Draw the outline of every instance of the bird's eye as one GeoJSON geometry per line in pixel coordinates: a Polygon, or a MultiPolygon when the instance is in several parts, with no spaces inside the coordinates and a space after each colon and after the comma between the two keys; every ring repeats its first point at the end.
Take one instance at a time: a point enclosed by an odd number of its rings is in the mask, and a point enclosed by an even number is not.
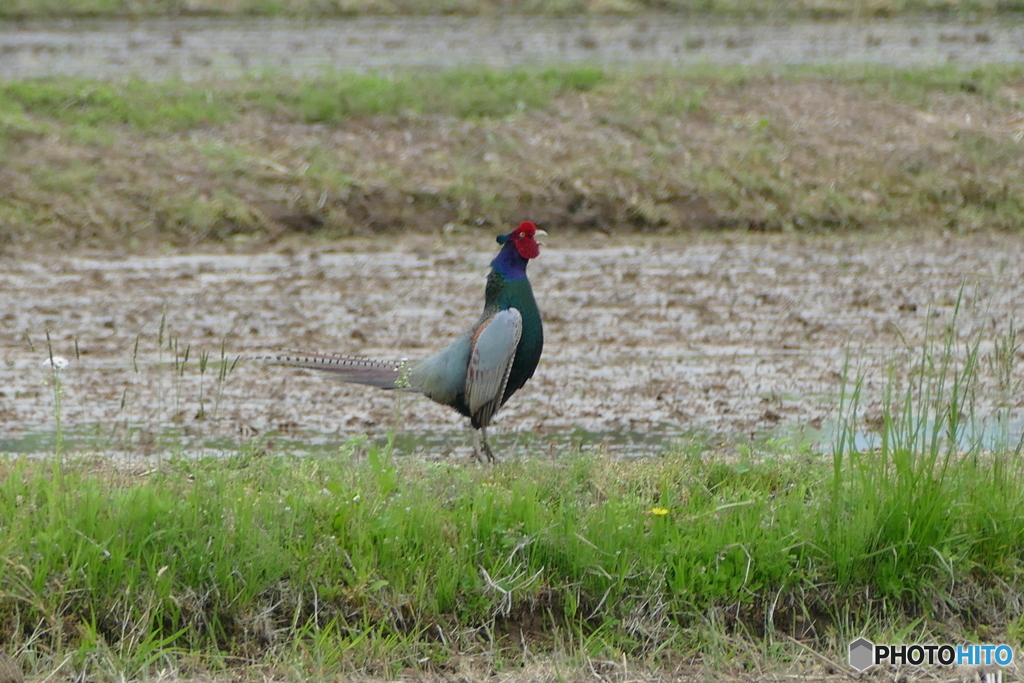
{"type": "Polygon", "coordinates": [[[519,238],[524,238],[526,236],[524,231],[519,233],[519,238]]]}

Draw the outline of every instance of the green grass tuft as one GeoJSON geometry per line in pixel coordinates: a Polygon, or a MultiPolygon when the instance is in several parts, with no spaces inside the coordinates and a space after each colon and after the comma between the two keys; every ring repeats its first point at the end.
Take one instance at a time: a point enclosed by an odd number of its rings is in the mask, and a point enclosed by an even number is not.
{"type": "MultiPolygon", "coordinates": [[[[864,445],[858,426],[863,377],[845,386],[842,401],[846,412],[833,452],[832,510],[829,519],[838,580],[843,583],[854,581],[870,586],[874,595],[889,603],[916,603],[923,614],[938,618],[958,604],[958,583],[966,576],[998,581],[1002,571],[1021,560],[1018,549],[1024,544],[1024,529],[1019,522],[1024,511],[1022,482],[1021,443],[999,428],[1006,423],[1000,411],[985,416],[978,411],[978,375],[982,337],[980,332],[961,341],[956,334],[959,303],[949,330],[941,340],[931,333],[925,345],[905,357],[899,367],[909,367],[909,375],[901,380],[894,369],[883,398],[880,429],[870,448],[864,445]]],[[[1008,339],[1016,337],[1012,325],[1008,339]]]]}
{"type": "Polygon", "coordinates": [[[17,104],[27,113],[67,123],[85,124],[89,126],[110,125],[126,125],[148,132],[167,132],[226,122],[230,117],[230,112],[219,93],[174,82],[156,84],[137,80],[120,83],[91,82],[68,78],[52,78],[36,80],[7,82],[0,89],[0,98],[17,104]]]}
{"type": "Polygon", "coordinates": [[[236,120],[253,102],[282,116],[308,122],[339,122],[353,116],[437,114],[468,118],[503,116],[522,110],[546,107],[555,95],[593,89],[605,79],[602,70],[588,67],[536,71],[453,70],[430,74],[404,72],[394,75],[337,74],[300,82],[294,86],[283,80],[273,81],[269,88],[257,81],[225,89],[211,89],[174,81],[157,83],[135,80],[119,83],[98,82],[67,78],[53,78],[9,82],[0,87],[0,97],[3,131],[24,128],[24,114],[86,126],[129,126],[147,134],[187,130],[236,120]]]}
{"type": "Polygon", "coordinates": [[[604,80],[603,71],[590,67],[581,68],[534,71],[521,70],[501,71],[475,69],[446,71],[430,75],[407,72],[391,76],[350,74],[340,74],[300,84],[294,91],[280,93],[274,100],[284,104],[287,111],[296,111],[304,122],[339,122],[355,116],[431,114],[453,116],[460,118],[479,118],[503,116],[527,109],[545,108],[554,96],[567,92],[591,90],[604,80]]]}

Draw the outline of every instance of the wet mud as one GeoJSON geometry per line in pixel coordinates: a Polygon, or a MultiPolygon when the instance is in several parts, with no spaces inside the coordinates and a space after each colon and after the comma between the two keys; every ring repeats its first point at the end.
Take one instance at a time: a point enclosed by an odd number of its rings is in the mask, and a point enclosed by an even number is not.
{"type": "Polygon", "coordinates": [[[120,78],[211,80],[262,74],[309,76],[336,70],[378,70],[399,67],[519,66],[582,63],[613,67],[634,65],[775,64],[871,63],[898,66],[955,63],[968,65],[1024,61],[1024,21],[1003,19],[963,23],[926,18],[864,21],[797,22],[775,21],[724,23],[671,15],[663,16],[567,18],[522,17],[488,17],[374,18],[301,20],[274,18],[225,19],[173,18],[142,20],[81,20],[0,23],[0,79],[63,75],[105,79],[120,78]]]}
{"type": "MultiPolygon", "coordinates": [[[[220,381],[218,367],[222,342],[227,357],[270,348],[338,352],[393,358],[422,358],[462,332],[479,314],[492,243],[485,235],[295,246],[271,253],[146,256],[94,258],[55,255],[2,262],[0,280],[0,450],[47,450],[52,441],[33,441],[31,436],[55,431],[55,398],[48,363],[47,331],[54,354],[66,357],[60,411],[64,431],[94,434],[97,448],[149,453],[183,444],[239,443],[270,434],[300,442],[342,440],[361,433],[380,439],[394,426],[405,440],[430,435],[419,449],[435,456],[468,452],[469,434],[464,418],[425,399],[332,382],[312,373],[242,363],[220,381]]],[[[945,334],[962,289],[959,335],[984,330],[983,354],[991,352],[1024,302],[1024,237],[861,236],[851,238],[737,234],[672,238],[553,237],[529,270],[545,323],[546,350],[534,379],[501,410],[494,431],[504,443],[596,433],[625,443],[637,436],[656,453],[676,435],[696,430],[729,435],[820,429],[833,419],[847,354],[865,367],[865,393],[880,395],[889,363],[929,335],[945,334]]],[[[1018,419],[1024,409],[1024,394],[1002,391],[996,364],[982,362],[982,396],[1002,396],[1018,419]]],[[[1018,351],[1011,364],[1011,382],[1020,382],[1024,359],[1018,351]]]]}

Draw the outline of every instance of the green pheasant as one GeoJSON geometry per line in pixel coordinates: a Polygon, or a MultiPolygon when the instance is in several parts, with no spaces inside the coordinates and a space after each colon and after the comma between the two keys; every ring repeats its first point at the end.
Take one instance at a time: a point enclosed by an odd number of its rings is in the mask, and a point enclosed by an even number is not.
{"type": "Polygon", "coordinates": [[[542,321],[526,271],[529,261],[539,255],[537,236],[547,235],[530,222],[522,222],[514,231],[496,238],[502,248],[492,262],[486,286],[483,313],[473,326],[444,349],[421,361],[389,361],[342,355],[291,353],[257,357],[272,364],[324,371],[340,381],[418,392],[437,402],[451,407],[470,419],[474,430],[474,450],[480,462],[494,462],[495,456],[487,441],[487,428],[497,412],[534,374],[543,350],[542,321]]]}

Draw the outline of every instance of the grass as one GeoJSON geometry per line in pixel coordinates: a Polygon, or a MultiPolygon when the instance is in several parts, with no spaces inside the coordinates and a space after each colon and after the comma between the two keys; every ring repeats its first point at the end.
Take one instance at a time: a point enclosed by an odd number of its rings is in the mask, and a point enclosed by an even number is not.
{"type": "Polygon", "coordinates": [[[438,115],[465,118],[502,117],[524,109],[545,108],[557,93],[591,90],[605,78],[600,69],[583,67],[568,69],[494,71],[475,69],[448,71],[430,76],[408,72],[389,76],[342,73],[294,83],[284,79],[218,88],[175,82],[154,83],[133,79],[120,83],[97,82],[66,78],[6,82],[0,93],[12,114],[28,114],[57,122],[88,127],[123,127],[145,133],[163,133],[192,130],[235,121],[250,110],[261,110],[282,119],[313,123],[338,123],[354,117],[381,115],[438,115]]]}
{"type": "MultiPolygon", "coordinates": [[[[928,618],[944,613],[969,621],[977,617],[958,608],[955,593],[948,590],[957,580],[957,570],[986,575],[985,567],[994,556],[1009,557],[1018,543],[1010,529],[1019,513],[1020,458],[1023,442],[1006,431],[1007,408],[981,418],[976,408],[978,375],[982,361],[980,332],[961,339],[951,330],[941,340],[932,332],[921,349],[909,349],[902,362],[910,367],[909,376],[899,379],[892,375],[883,394],[881,421],[874,447],[867,452],[856,444],[856,420],[845,420],[833,452],[833,521],[866,532],[857,539],[862,545],[845,559],[840,581],[857,573],[857,565],[873,565],[871,583],[879,596],[912,597],[928,618]],[[853,486],[862,489],[856,503],[843,503],[843,488],[853,486]],[[950,542],[966,528],[972,529],[966,546],[950,542]],[[989,501],[1019,499],[1008,508],[989,501]]],[[[1005,349],[1019,347],[1012,322],[1008,333],[996,342],[996,350],[988,359],[1003,368],[1012,366],[1005,349]]],[[[859,382],[845,387],[842,401],[849,415],[856,415],[862,387],[859,382]]],[[[949,328],[956,330],[959,300],[949,328]]]]}
{"type": "MultiPolygon", "coordinates": [[[[470,16],[509,12],[509,5],[498,0],[447,0],[441,2],[422,0],[338,0],[331,2],[316,0],[13,0],[0,7],[0,18],[98,17],[186,15],[225,16],[332,16],[384,15],[388,16],[461,15],[470,16]]],[[[852,2],[837,0],[796,0],[781,4],[770,0],[704,0],[695,3],[684,0],[529,0],[515,5],[516,13],[555,16],[590,15],[627,15],[648,12],[669,12],[700,16],[779,18],[814,18],[818,19],[887,17],[927,12],[969,17],[979,15],[1006,14],[1024,11],[1024,5],[1018,0],[859,0],[852,2]]]]}
{"type": "Polygon", "coordinates": [[[499,71],[482,69],[366,75],[336,74],[300,81],[272,77],[227,83],[94,82],[71,78],[0,83],[0,149],[7,192],[0,199],[0,246],[34,248],[55,239],[72,246],[129,249],[184,246],[242,240],[261,245],[294,234],[342,235],[496,225],[528,217],[561,228],[668,231],[720,227],[759,230],[881,229],[911,225],[958,232],[987,228],[1017,230],[1024,222],[1023,73],[1019,67],[896,69],[878,66],[765,68],[703,66],[679,71],[608,73],[592,67],[499,71]]]}
{"type": "MultiPolygon", "coordinates": [[[[12,459],[0,464],[0,622],[10,647],[40,675],[62,662],[66,675],[102,680],[155,675],[157,671],[227,673],[256,664],[283,677],[324,679],[360,672],[387,678],[409,671],[439,677],[473,669],[483,676],[555,660],[569,672],[625,659],[648,671],[679,672],[695,661],[723,674],[786,668],[807,674],[815,665],[806,650],[840,662],[847,642],[864,634],[879,642],[1020,642],[1024,490],[1021,444],[1012,438],[990,439],[982,421],[1005,422],[1003,414],[982,415],[977,372],[984,362],[1011,368],[1018,343],[1012,327],[983,355],[984,332],[963,333],[954,319],[947,330],[895,360],[873,446],[863,446],[861,403],[864,384],[851,365],[840,402],[841,423],[829,457],[776,440],[745,445],[726,459],[706,439],[692,438],[658,458],[625,461],[564,451],[558,458],[526,457],[488,468],[396,458],[389,447],[354,439],[334,454],[299,457],[254,442],[223,459],[171,457],[156,465],[118,465],[102,459],[12,459]]],[[[54,372],[54,393],[60,397],[60,374],[54,372]]]]}
{"type": "Polygon", "coordinates": [[[520,111],[546,108],[557,93],[590,91],[604,80],[604,72],[592,66],[538,71],[457,70],[444,72],[425,78],[423,74],[404,73],[388,77],[375,75],[339,74],[316,81],[301,83],[293,90],[280,93],[267,104],[273,112],[283,108],[286,116],[299,116],[304,123],[340,123],[355,117],[382,115],[440,115],[463,119],[504,117],[520,111]]]}
{"type": "Polygon", "coordinates": [[[228,121],[230,114],[226,107],[215,99],[209,90],[178,87],[174,84],[151,84],[140,81],[132,81],[119,85],[100,82],[80,82],[64,79],[45,81],[14,81],[6,83],[1,95],[23,111],[63,123],[73,123],[83,127],[124,126],[143,131],[156,133],[188,129],[228,121]]]}

